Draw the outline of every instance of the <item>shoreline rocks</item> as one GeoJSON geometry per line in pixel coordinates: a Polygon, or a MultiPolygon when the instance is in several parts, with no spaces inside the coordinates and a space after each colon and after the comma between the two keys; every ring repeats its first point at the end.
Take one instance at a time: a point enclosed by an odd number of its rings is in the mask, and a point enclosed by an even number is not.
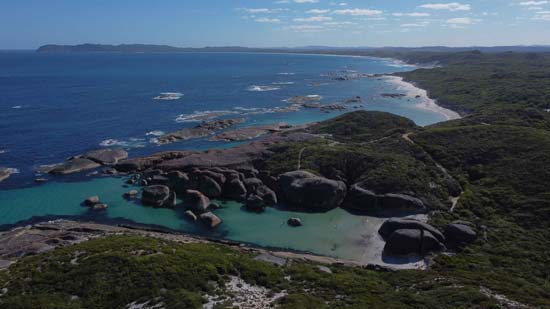
{"type": "Polygon", "coordinates": [[[162,185],[151,185],[143,189],[142,198],[142,204],[156,207],[161,208],[171,208],[175,207],[176,201],[176,196],[175,192],[171,192],[169,187],[162,185]]]}
{"type": "Polygon", "coordinates": [[[361,183],[358,183],[351,186],[347,198],[347,202],[344,207],[351,210],[364,211],[377,211],[381,210],[402,211],[406,211],[423,212],[427,211],[427,208],[423,201],[415,197],[409,195],[403,194],[387,193],[389,194],[377,194],[370,190],[363,188],[361,183]]]}
{"type": "Polygon", "coordinates": [[[161,136],[157,139],[157,143],[162,145],[171,143],[179,141],[185,141],[190,139],[206,137],[217,131],[225,129],[233,126],[239,124],[244,123],[246,120],[243,118],[236,118],[234,119],[225,119],[219,120],[205,121],[195,127],[191,128],[185,128],[178,131],[166,134],[161,136]]]}
{"type": "Polygon", "coordinates": [[[341,205],[346,195],[346,186],[344,182],[324,178],[303,170],[299,170],[280,175],[278,182],[279,193],[283,200],[293,206],[310,210],[329,210],[337,207],[341,205]]]}
{"type": "Polygon", "coordinates": [[[443,250],[445,247],[436,237],[427,230],[419,229],[399,229],[392,233],[389,238],[384,247],[384,253],[392,255],[401,256],[414,254],[420,256],[424,256],[429,253],[436,251],[443,250]]]}
{"type": "Polygon", "coordinates": [[[215,135],[208,140],[210,141],[223,141],[227,142],[244,141],[253,139],[272,132],[278,132],[284,129],[291,128],[285,123],[278,123],[276,124],[264,125],[247,127],[239,128],[234,130],[226,131],[222,133],[215,135]]]}
{"type": "Polygon", "coordinates": [[[7,179],[11,176],[11,172],[6,168],[4,168],[0,167],[0,182],[1,182],[7,179]]]}

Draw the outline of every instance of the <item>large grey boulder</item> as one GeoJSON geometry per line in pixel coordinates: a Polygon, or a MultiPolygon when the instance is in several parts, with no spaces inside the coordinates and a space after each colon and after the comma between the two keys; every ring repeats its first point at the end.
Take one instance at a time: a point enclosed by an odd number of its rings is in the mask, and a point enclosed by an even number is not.
{"type": "Polygon", "coordinates": [[[208,176],[204,175],[203,175],[199,178],[198,183],[198,189],[207,196],[211,198],[216,198],[221,196],[222,194],[222,189],[221,185],[212,178],[208,176]]]}
{"type": "Polygon", "coordinates": [[[225,197],[239,201],[241,201],[245,200],[247,193],[247,191],[245,185],[238,179],[232,179],[226,183],[223,190],[223,194],[225,197]]]}
{"type": "Polygon", "coordinates": [[[438,230],[434,227],[426,223],[421,222],[417,220],[404,218],[392,218],[385,221],[380,228],[378,232],[385,239],[389,238],[392,233],[397,230],[404,229],[415,229],[428,231],[441,242],[445,241],[444,235],[438,230]]]}
{"type": "Polygon", "coordinates": [[[249,211],[256,212],[262,212],[264,211],[266,206],[264,200],[260,197],[254,194],[250,194],[252,195],[249,195],[245,202],[246,209],[249,211]]]}
{"type": "Polygon", "coordinates": [[[429,231],[418,229],[400,229],[392,233],[386,243],[384,250],[384,254],[395,255],[409,255],[413,254],[423,256],[431,252],[444,249],[444,245],[433,235],[429,231]]]}
{"type": "Polygon", "coordinates": [[[460,245],[472,242],[476,239],[477,235],[476,231],[474,229],[472,224],[468,222],[460,221],[456,221],[446,226],[445,231],[445,236],[448,242],[449,243],[455,245],[460,245]]]}
{"type": "Polygon", "coordinates": [[[175,206],[176,198],[175,193],[170,191],[169,187],[162,185],[154,185],[143,188],[142,197],[141,201],[144,205],[148,205],[156,207],[171,208],[175,206]]]}
{"type": "Polygon", "coordinates": [[[83,158],[74,158],[56,166],[48,172],[51,174],[58,175],[65,175],[84,171],[97,168],[101,165],[89,159],[83,158]]]}
{"type": "Polygon", "coordinates": [[[83,157],[103,165],[113,165],[117,164],[121,160],[128,158],[128,153],[124,149],[118,148],[107,148],[105,149],[101,149],[88,152],[82,156],[83,157]]]}
{"type": "Polygon", "coordinates": [[[89,206],[90,207],[100,203],[100,198],[97,196],[91,196],[87,198],[83,202],[85,206],[89,206]]]}
{"type": "Polygon", "coordinates": [[[202,193],[196,190],[187,190],[185,194],[185,200],[191,210],[196,214],[201,214],[207,212],[210,204],[210,199],[202,193]]]}
{"type": "Polygon", "coordinates": [[[215,228],[221,224],[222,222],[222,220],[217,216],[211,212],[207,212],[200,215],[200,217],[201,221],[211,228],[215,228]]]}
{"type": "Polygon", "coordinates": [[[327,210],[332,209],[341,205],[346,195],[346,185],[341,181],[332,180],[318,176],[306,171],[294,171],[288,173],[282,174],[279,178],[278,184],[281,197],[289,204],[296,207],[312,210],[327,210]]]}
{"type": "Polygon", "coordinates": [[[261,198],[264,202],[266,206],[273,206],[277,204],[278,200],[277,196],[275,192],[265,185],[262,185],[258,187],[254,193],[261,198]]]}

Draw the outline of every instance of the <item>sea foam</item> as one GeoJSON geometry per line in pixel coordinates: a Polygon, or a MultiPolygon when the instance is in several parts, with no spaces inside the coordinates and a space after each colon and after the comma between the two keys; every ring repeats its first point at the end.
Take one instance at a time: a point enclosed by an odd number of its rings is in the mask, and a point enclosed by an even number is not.
{"type": "Polygon", "coordinates": [[[280,87],[272,86],[263,86],[253,85],[249,87],[248,86],[247,91],[254,92],[262,92],[271,91],[275,91],[280,89],[280,87]]]}
{"type": "Polygon", "coordinates": [[[177,100],[181,99],[184,95],[184,94],[177,92],[164,92],[157,96],[153,98],[156,100],[177,100]]]}

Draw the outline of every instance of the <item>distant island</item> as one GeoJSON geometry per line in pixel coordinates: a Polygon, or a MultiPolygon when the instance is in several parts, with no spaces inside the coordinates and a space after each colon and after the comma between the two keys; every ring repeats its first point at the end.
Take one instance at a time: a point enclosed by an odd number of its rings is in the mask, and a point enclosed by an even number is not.
{"type": "Polygon", "coordinates": [[[461,47],[432,46],[422,47],[342,47],[320,46],[311,46],[288,48],[284,47],[262,48],[253,48],[237,46],[205,47],[200,48],[182,47],[177,47],[165,45],[141,44],[122,44],[116,45],[94,44],[86,43],[88,44],[68,45],[62,45],[50,44],[39,47],[36,51],[40,53],[77,53],[81,52],[92,53],[107,52],[130,53],[174,53],[197,52],[281,52],[294,53],[351,54],[356,54],[360,52],[369,54],[388,53],[432,52],[461,52],[475,50],[487,53],[510,52],[550,52],[550,46],[535,45],[531,46],[501,46],[485,47],[481,46],[461,47]]]}

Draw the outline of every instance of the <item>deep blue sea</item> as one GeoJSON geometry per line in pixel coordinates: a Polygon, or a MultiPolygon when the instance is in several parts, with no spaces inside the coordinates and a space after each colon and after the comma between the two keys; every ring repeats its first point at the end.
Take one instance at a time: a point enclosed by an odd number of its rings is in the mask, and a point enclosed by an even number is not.
{"type": "MultiPolygon", "coordinates": [[[[109,145],[127,148],[131,156],[139,156],[170,149],[202,149],[232,146],[224,143],[195,140],[163,146],[155,145],[155,135],[197,125],[197,116],[244,117],[248,120],[242,126],[281,122],[299,124],[327,119],[338,115],[343,112],[325,113],[315,109],[302,109],[292,112],[277,112],[277,108],[291,106],[285,100],[293,96],[320,95],[322,103],[338,103],[354,96],[361,96],[364,101],[360,108],[389,112],[406,116],[422,126],[445,120],[443,114],[418,107],[424,99],[411,96],[401,99],[384,98],[380,94],[406,91],[398,85],[381,78],[365,78],[343,81],[338,81],[333,77],[361,73],[388,73],[415,69],[389,59],[311,55],[230,53],[155,54],[42,54],[31,52],[0,52],[0,167],[12,168],[15,174],[0,184],[0,226],[13,224],[30,219],[34,216],[94,216],[78,205],[77,201],[100,190],[112,197],[107,217],[128,219],[138,222],[159,225],[187,231],[191,228],[178,226],[180,218],[173,214],[171,220],[163,219],[154,220],[152,213],[166,215],[166,210],[154,212],[148,210],[137,217],[121,210],[129,206],[120,196],[124,190],[119,179],[92,178],[81,175],[62,178],[50,178],[47,184],[34,184],[35,171],[39,166],[61,162],[68,157],[109,145]],[[163,93],[172,93],[173,100],[158,100],[163,93]]],[[[250,241],[270,245],[268,241],[250,241]]],[[[224,237],[248,241],[240,237],[224,237]]]]}

